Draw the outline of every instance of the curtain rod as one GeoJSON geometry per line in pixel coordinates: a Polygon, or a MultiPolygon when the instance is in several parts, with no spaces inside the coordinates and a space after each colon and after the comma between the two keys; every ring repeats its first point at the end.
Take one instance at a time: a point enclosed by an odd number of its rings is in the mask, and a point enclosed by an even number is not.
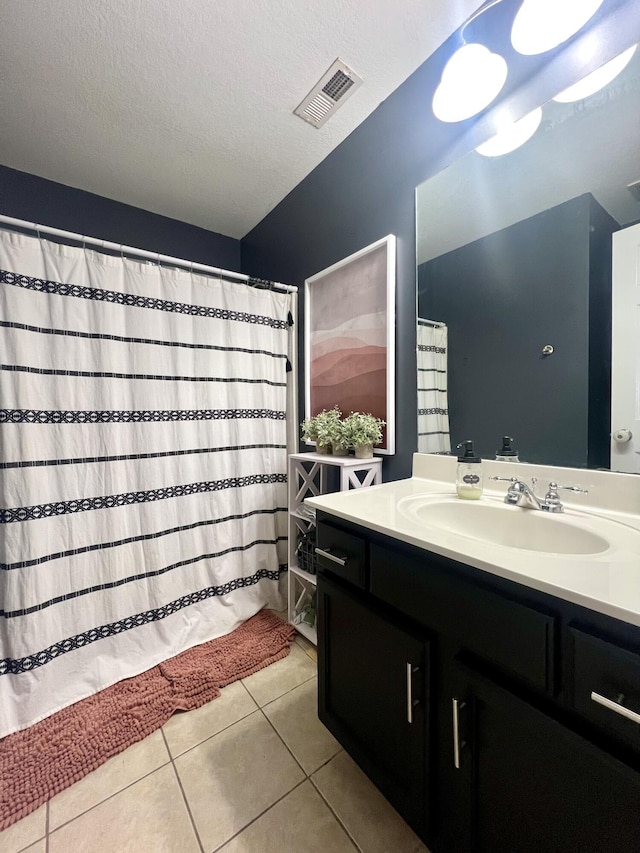
{"type": "Polygon", "coordinates": [[[69,240],[92,246],[138,257],[173,266],[181,266],[190,271],[197,271],[238,280],[251,286],[285,292],[298,292],[297,286],[283,284],[278,282],[271,282],[251,277],[247,275],[210,266],[174,257],[100,239],[48,226],[26,221],[0,214],[0,224],[11,226],[33,231],[39,236],[43,233],[69,240]]]}

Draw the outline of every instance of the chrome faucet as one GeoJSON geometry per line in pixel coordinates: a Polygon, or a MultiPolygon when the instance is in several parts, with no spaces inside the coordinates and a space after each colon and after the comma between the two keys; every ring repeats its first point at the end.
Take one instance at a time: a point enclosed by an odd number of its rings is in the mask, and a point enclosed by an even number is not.
{"type": "MultiPolygon", "coordinates": [[[[573,486],[560,486],[555,482],[550,482],[544,499],[538,498],[531,487],[525,482],[516,477],[503,477],[493,476],[489,479],[500,481],[510,482],[504,502],[508,504],[518,506],[528,506],[532,508],[552,513],[560,513],[564,511],[564,507],[558,495],[558,490],[565,490],[588,494],[588,490],[573,486]]],[[[531,481],[534,489],[538,479],[534,477],[531,481]]]]}
{"type": "MultiPolygon", "coordinates": [[[[541,500],[536,496],[531,487],[525,482],[515,477],[507,478],[492,477],[491,479],[502,480],[510,483],[505,497],[504,502],[508,504],[520,506],[529,506],[535,509],[542,510],[543,504],[541,500]]],[[[532,482],[535,488],[535,477],[532,482]]]]}

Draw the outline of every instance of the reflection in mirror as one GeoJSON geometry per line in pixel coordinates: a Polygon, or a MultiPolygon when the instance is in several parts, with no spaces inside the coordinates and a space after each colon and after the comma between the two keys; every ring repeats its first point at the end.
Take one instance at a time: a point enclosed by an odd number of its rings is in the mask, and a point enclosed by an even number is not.
{"type": "MultiPolygon", "coordinates": [[[[494,458],[504,435],[513,436],[522,462],[608,469],[611,457],[612,237],[617,253],[621,230],[640,221],[640,60],[637,54],[622,74],[605,89],[578,103],[546,103],[539,129],[522,147],[501,157],[485,157],[474,151],[417,188],[418,342],[418,449],[423,452],[449,452],[462,440],[474,439],[476,449],[484,458],[494,458]]],[[[624,366],[640,363],[640,324],[636,318],[625,333],[636,352],[619,361],[614,340],[614,388],[619,373],[627,375],[628,392],[622,393],[629,423],[615,420],[617,403],[614,397],[614,431],[635,429],[634,387],[640,387],[640,379],[624,366]]],[[[610,466],[617,470],[640,471],[640,425],[637,421],[638,442],[628,441],[610,466]]],[[[640,317],[637,299],[620,316],[640,317]]],[[[620,338],[614,323],[614,339],[620,338]]]]}

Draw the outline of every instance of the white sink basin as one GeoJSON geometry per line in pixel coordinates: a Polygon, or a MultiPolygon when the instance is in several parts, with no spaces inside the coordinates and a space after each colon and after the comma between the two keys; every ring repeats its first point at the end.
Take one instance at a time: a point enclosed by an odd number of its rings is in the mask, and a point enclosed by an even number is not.
{"type": "Polygon", "coordinates": [[[399,512],[413,522],[491,544],[505,547],[557,554],[590,555],[602,553],[610,548],[610,543],[606,538],[587,529],[588,519],[576,519],[564,514],[550,514],[537,510],[508,505],[501,501],[483,499],[471,501],[441,496],[419,496],[401,499],[398,504],[399,512]]]}

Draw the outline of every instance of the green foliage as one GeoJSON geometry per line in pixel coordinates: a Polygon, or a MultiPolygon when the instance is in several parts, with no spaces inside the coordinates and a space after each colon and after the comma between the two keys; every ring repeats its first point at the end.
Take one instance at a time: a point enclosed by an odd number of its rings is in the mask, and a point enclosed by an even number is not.
{"type": "Polygon", "coordinates": [[[307,418],[300,424],[302,439],[314,441],[317,439],[317,424],[315,418],[307,418]]]}
{"type": "Polygon", "coordinates": [[[331,444],[334,450],[346,450],[350,445],[350,440],[346,426],[346,422],[343,420],[339,420],[332,426],[331,440],[331,444]]]}
{"type": "Polygon", "coordinates": [[[343,449],[360,445],[376,445],[382,441],[382,428],[386,422],[368,413],[352,412],[343,420],[340,408],[336,406],[329,410],[323,410],[314,417],[306,419],[301,423],[302,436],[304,440],[316,441],[317,445],[330,445],[338,449],[343,449]]]}
{"type": "Polygon", "coordinates": [[[332,437],[338,434],[341,428],[341,412],[337,406],[329,410],[323,410],[315,416],[309,419],[305,419],[301,425],[303,439],[315,440],[318,445],[328,445],[332,443],[332,437]]]}
{"type": "Polygon", "coordinates": [[[369,413],[351,412],[347,418],[343,421],[345,434],[348,438],[349,444],[353,446],[373,444],[374,445],[379,444],[382,440],[382,428],[386,422],[376,417],[369,413]]]}

